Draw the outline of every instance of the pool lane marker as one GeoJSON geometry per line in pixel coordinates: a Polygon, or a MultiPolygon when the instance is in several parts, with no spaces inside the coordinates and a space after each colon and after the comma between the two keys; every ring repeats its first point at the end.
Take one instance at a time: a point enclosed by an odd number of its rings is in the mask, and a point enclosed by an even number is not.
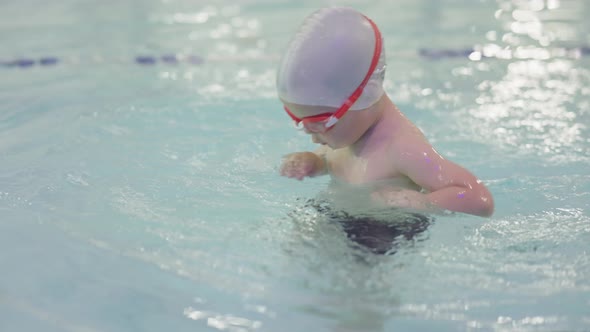
{"type": "MultiPolygon", "coordinates": [[[[131,59],[133,63],[142,66],[154,66],[160,63],[167,65],[175,65],[186,64],[196,66],[202,65],[207,62],[236,62],[248,60],[275,60],[279,57],[243,57],[237,56],[231,57],[213,57],[207,58],[197,55],[187,55],[165,54],[160,56],[148,55],[138,55],[131,59]]],[[[18,58],[10,60],[4,60],[0,59],[0,67],[25,69],[37,66],[44,67],[52,67],[61,64],[76,64],[84,62],[79,58],[60,58],[53,56],[46,56],[39,58],[18,58]]],[[[457,58],[467,58],[471,59],[475,56],[477,60],[485,58],[497,58],[495,55],[487,56],[480,51],[473,48],[457,49],[436,49],[420,48],[417,53],[420,57],[433,61],[457,58]]],[[[570,57],[590,56],[590,46],[582,46],[574,48],[560,48],[554,49],[562,54],[569,54],[570,57]]],[[[103,63],[108,62],[100,56],[88,57],[90,64],[103,63]]]]}
{"type": "MultiPolygon", "coordinates": [[[[474,60],[479,60],[485,58],[499,58],[510,59],[514,58],[519,59],[534,59],[537,57],[531,56],[518,57],[518,50],[504,49],[500,51],[492,52],[489,54],[484,50],[472,48],[460,49],[432,49],[422,48],[418,50],[418,54],[422,57],[431,60],[440,60],[454,58],[468,58],[474,60]],[[501,56],[503,52],[509,56],[507,57],[501,56]]],[[[582,46],[578,47],[567,47],[544,49],[546,51],[552,53],[549,57],[564,57],[577,58],[590,55],[590,46],[582,46]]]]}
{"type": "MultiPolygon", "coordinates": [[[[60,58],[52,56],[47,56],[36,59],[34,58],[20,58],[8,60],[0,60],[0,67],[15,68],[30,68],[35,66],[50,67],[62,64],[76,64],[84,62],[87,64],[93,64],[109,62],[99,56],[85,58],[70,57],[72,58],[60,58]]],[[[185,64],[194,65],[200,65],[205,63],[205,58],[197,55],[183,55],[165,54],[160,56],[144,55],[138,55],[131,59],[132,62],[138,65],[145,66],[152,66],[161,63],[169,65],[185,64]]],[[[215,62],[214,58],[211,62],[215,62]]],[[[223,60],[223,58],[219,58],[218,59],[223,60]]]]}

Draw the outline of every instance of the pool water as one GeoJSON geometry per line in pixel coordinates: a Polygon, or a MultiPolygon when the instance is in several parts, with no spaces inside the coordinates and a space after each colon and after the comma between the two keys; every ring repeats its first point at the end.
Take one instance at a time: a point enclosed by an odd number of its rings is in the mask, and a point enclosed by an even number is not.
{"type": "Polygon", "coordinates": [[[435,1],[217,1],[155,0],[112,3],[67,0],[56,4],[27,0],[0,3],[0,172],[0,331],[19,331],[571,331],[590,331],[590,38],[590,5],[584,0],[490,1],[453,0],[435,1]],[[275,69],[282,49],[303,17],[318,7],[336,4],[353,6],[374,19],[383,32],[389,64],[385,82],[388,93],[404,113],[419,126],[441,154],[470,169],[488,185],[496,201],[496,214],[488,219],[464,215],[437,216],[433,224],[412,240],[400,242],[394,255],[376,255],[358,249],[339,230],[304,204],[327,187],[328,177],[297,182],[277,175],[281,157],[286,153],[315,148],[308,137],[293,129],[274,93],[275,69]]]}

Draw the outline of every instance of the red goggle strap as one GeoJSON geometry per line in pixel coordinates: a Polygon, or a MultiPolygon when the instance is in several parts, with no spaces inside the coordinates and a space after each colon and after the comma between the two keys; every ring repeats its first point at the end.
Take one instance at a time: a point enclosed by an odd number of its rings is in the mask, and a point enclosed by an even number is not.
{"type": "Polygon", "coordinates": [[[319,122],[324,121],[334,114],[332,113],[324,113],[312,116],[306,117],[302,119],[297,118],[286,106],[284,108],[287,113],[294,121],[298,123],[301,122],[306,123],[315,122],[319,122]]]}
{"type": "Polygon", "coordinates": [[[301,122],[301,119],[300,119],[293,114],[285,105],[284,108],[284,109],[286,112],[292,119],[294,121],[297,123],[301,122]]]}

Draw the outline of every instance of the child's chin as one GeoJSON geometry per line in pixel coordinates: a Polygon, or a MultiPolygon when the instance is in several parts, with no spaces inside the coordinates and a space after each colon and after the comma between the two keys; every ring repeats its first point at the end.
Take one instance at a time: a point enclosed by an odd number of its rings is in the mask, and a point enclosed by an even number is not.
{"type": "Polygon", "coordinates": [[[326,145],[327,143],[321,140],[316,136],[314,136],[316,135],[312,136],[312,142],[316,144],[326,145]]]}

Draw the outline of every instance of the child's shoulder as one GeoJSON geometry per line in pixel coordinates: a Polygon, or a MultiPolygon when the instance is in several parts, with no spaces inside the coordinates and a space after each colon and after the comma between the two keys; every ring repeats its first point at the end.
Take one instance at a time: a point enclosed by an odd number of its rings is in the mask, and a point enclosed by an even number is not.
{"type": "Polygon", "coordinates": [[[397,154],[412,153],[418,151],[423,151],[432,148],[430,143],[422,131],[415,125],[412,122],[408,121],[397,127],[395,134],[391,137],[390,148],[392,153],[397,154]]]}

